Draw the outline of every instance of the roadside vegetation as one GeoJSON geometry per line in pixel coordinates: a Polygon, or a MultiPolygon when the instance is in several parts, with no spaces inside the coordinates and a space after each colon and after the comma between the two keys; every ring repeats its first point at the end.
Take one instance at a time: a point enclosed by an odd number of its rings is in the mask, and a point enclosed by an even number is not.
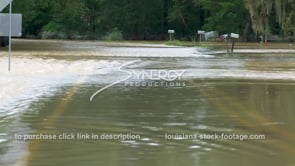
{"type": "Polygon", "coordinates": [[[266,39],[270,41],[284,41],[293,42],[295,31],[295,0],[220,0],[216,1],[210,0],[130,0],[126,1],[118,0],[13,0],[13,12],[23,14],[23,38],[53,39],[104,40],[110,41],[133,40],[169,40],[167,32],[170,29],[176,30],[174,36],[176,40],[172,42],[175,45],[183,45],[182,41],[195,41],[198,37],[197,30],[213,31],[217,31],[220,35],[233,32],[240,35],[240,41],[257,41],[266,39]]]}

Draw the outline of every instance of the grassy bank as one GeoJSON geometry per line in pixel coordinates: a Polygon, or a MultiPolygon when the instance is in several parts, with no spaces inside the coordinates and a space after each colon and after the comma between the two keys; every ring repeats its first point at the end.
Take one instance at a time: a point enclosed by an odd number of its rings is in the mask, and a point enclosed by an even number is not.
{"type": "MultiPolygon", "coordinates": [[[[113,41],[81,40],[41,40],[19,39],[13,39],[13,49],[28,50],[34,45],[39,45],[38,49],[42,50],[46,50],[53,47],[58,50],[61,49],[69,49],[64,46],[69,46],[70,49],[72,49],[72,46],[83,45],[87,45],[95,47],[103,46],[103,45],[107,46],[122,47],[163,47],[170,46],[191,47],[198,47],[212,49],[216,50],[220,49],[225,50],[227,47],[231,48],[231,43],[228,43],[228,46],[227,46],[225,42],[210,42],[188,41],[181,41],[177,40],[169,41],[136,41],[132,40],[132,41],[128,40],[122,41],[113,41]]],[[[236,42],[235,49],[295,49],[295,44],[287,43],[268,43],[266,47],[263,44],[255,42],[250,43],[246,42],[236,42]]],[[[7,50],[7,47],[0,47],[0,50],[3,51],[7,50]]]]}
{"type": "MultiPolygon", "coordinates": [[[[274,42],[270,43],[267,43],[267,45],[261,43],[255,42],[236,42],[235,44],[235,48],[238,49],[295,49],[295,44],[293,43],[278,43],[274,42]]],[[[232,44],[230,41],[227,45],[225,42],[207,42],[189,41],[180,41],[176,40],[174,41],[167,41],[163,42],[163,44],[170,45],[178,46],[195,47],[199,47],[213,49],[225,49],[228,47],[230,48],[232,44]]]]}

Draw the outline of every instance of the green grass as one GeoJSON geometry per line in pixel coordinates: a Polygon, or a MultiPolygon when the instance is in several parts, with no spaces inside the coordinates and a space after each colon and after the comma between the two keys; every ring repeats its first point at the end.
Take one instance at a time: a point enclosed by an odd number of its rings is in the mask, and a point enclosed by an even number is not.
{"type": "Polygon", "coordinates": [[[170,41],[167,41],[162,44],[177,46],[193,47],[211,48],[212,48],[212,43],[202,42],[201,43],[197,41],[185,41],[174,40],[170,41]]]}
{"type": "MultiPolygon", "coordinates": [[[[119,41],[121,43],[131,43],[148,44],[162,44],[172,46],[189,47],[198,47],[211,49],[215,47],[217,45],[223,44],[224,43],[210,42],[201,42],[201,43],[198,41],[182,41],[178,40],[166,41],[139,41],[125,40],[121,40],[123,41],[119,41]]],[[[118,42],[118,41],[106,41],[104,42],[114,43],[118,42]]]]}

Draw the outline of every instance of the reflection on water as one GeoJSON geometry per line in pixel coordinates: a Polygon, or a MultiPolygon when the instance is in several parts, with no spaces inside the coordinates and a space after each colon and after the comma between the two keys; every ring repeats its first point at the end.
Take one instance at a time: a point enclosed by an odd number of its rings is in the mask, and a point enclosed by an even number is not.
{"type": "Polygon", "coordinates": [[[153,54],[152,58],[140,58],[140,62],[130,65],[127,69],[137,70],[160,69],[170,70],[174,69],[187,70],[182,79],[187,83],[185,87],[126,87],[121,83],[96,96],[93,102],[89,101],[90,96],[99,89],[112,82],[125,77],[124,73],[118,72],[118,67],[127,62],[137,60],[138,56],[135,52],[142,54],[141,49],[129,47],[126,52],[122,47],[118,48],[111,46],[110,53],[125,55],[131,54],[127,57],[91,57],[67,58],[62,57],[57,58],[47,57],[42,59],[19,57],[15,59],[15,72],[5,73],[5,58],[0,58],[1,67],[0,86],[1,84],[0,97],[3,102],[0,105],[0,165],[132,165],[162,165],[166,166],[187,165],[200,165],[204,166],[219,165],[223,166],[250,165],[289,166],[295,164],[293,155],[295,151],[295,114],[294,57],[290,56],[282,57],[271,56],[263,57],[242,55],[230,56],[226,55],[204,56],[194,50],[173,48],[174,52],[173,57],[162,57],[164,47],[158,53],[156,48],[145,48],[145,54],[153,54]],[[167,134],[208,135],[236,134],[245,135],[264,135],[266,139],[248,140],[206,139],[167,139],[167,134]],[[140,135],[140,139],[129,140],[103,139],[78,139],[77,134],[115,135],[120,133],[140,135]],[[28,141],[16,140],[15,136],[23,136],[27,134],[68,135],[75,134],[75,139],[42,140],[34,139],[28,141]]]}

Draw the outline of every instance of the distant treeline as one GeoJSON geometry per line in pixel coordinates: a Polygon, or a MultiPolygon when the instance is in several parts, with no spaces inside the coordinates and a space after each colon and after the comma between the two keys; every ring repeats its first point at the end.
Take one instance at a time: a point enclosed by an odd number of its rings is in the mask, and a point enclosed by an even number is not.
{"type": "MultiPolygon", "coordinates": [[[[13,12],[23,14],[23,31],[24,37],[33,38],[55,38],[78,39],[95,39],[118,40],[122,39],[131,40],[165,40],[169,37],[167,33],[168,29],[174,29],[176,32],[175,37],[180,40],[192,40],[196,39],[196,30],[217,31],[221,34],[230,33],[230,32],[239,33],[244,40],[256,40],[261,32],[253,30],[252,20],[248,9],[245,4],[245,0],[13,0],[13,12]]],[[[290,8],[284,16],[292,21],[282,23],[278,20],[275,8],[267,13],[268,21],[266,31],[264,32],[278,39],[283,39],[287,40],[294,36],[295,14],[292,14],[295,5],[295,1],[289,0],[285,0],[287,4],[283,4],[290,8]],[[285,28],[287,23],[292,28],[285,28]]]]}

